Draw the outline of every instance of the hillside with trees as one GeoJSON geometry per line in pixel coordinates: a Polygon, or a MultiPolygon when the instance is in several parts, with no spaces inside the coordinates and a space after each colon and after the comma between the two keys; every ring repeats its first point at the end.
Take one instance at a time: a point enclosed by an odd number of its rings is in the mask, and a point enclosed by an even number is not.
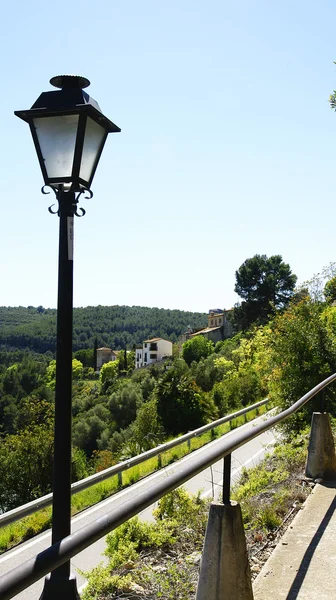
{"type": "MultiPolygon", "coordinates": [[[[75,352],[73,362],[73,476],[75,480],[146,450],[171,437],[197,427],[244,406],[251,404],[267,396],[278,406],[287,407],[323,379],[336,370],[336,280],[332,275],[324,286],[326,277],[316,277],[300,290],[296,290],[285,306],[278,307],[264,324],[255,324],[231,338],[214,344],[199,335],[184,344],[180,352],[176,348],[172,357],[143,369],[134,370],[134,352],[120,353],[117,361],[105,364],[98,377],[91,366],[84,361],[88,349],[75,352]]],[[[0,511],[15,507],[50,491],[51,479],[55,377],[55,360],[51,353],[39,354],[21,350],[0,352],[0,511]]],[[[309,403],[285,425],[289,433],[298,432],[309,422],[316,405],[309,403]]],[[[331,388],[325,399],[325,408],[334,414],[335,396],[331,388]]],[[[40,318],[34,308],[36,323],[40,318]]]]}
{"type": "MultiPolygon", "coordinates": [[[[122,349],[126,346],[130,349],[135,344],[140,343],[144,340],[156,336],[175,342],[189,325],[193,328],[199,328],[205,326],[207,317],[205,313],[195,313],[186,311],[132,306],[103,306],[74,308],[73,321],[73,351],[93,348],[96,340],[99,346],[106,346],[116,350],[122,349]]],[[[0,349],[7,350],[22,350],[27,349],[42,354],[46,352],[54,353],[56,345],[56,309],[46,309],[41,306],[37,307],[0,307],[0,349]]]]}

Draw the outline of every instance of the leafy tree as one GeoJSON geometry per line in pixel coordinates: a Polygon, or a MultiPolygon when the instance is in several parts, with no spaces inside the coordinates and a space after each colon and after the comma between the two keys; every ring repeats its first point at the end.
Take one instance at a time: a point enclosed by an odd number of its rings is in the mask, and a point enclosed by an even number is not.
{"type": "Polygon", "coordinates": [[[212,353],[214,348],[213,343],[202,335],[198,335],[193,338],[187,341],[183,344],[182,351],[182,356],[186,363],[190,366],[193,361],[198,362],[203,358],[207,357],[212,353]]]}
{"type": "Polygon", "coordinates": [[[257,254],[253,257],[245,260],[236,272],[236,278],[235,291],[243,300],[242,304],[234,308],[234,317],[235,323],[239,328],[244,329],[248,328],[253,322],[265,323],[272,314],[278,309],[285,308],[288,304],[293,294],[297,278],[291,271],[290,266],[283,262],[281,255],[276,255],[269,257],[257,254]]]}
{"type": "Polygon", "coordinates": [[[1,440],[0,451],[0,511],[5,511],[30,501],[49,492],[51,488],[53,445],[53,411],[50,403],[26,399],[24,403],[25,418],[21,419],[23,426],[16,434],[7,435],[1,440]]]}
{"type": "Polygon", "coordinates": [[[85,478],[89,475],[86,456],[83,450],[73,446],[72,451],[72,468],[71,472],[72,476],[72,481],[74,482],[85,478]]]}
{"type": "MultiPolygon", "coordinates": [[[[271,398],[275,399],[283,408],[291,405],[313,387],[336,370],[336,310],[333,306],[326,309],[322,304],[306,299],[297,304],[292,304],[285,313],[276,317],[272,326],[272,334],[269,340],[268,355],[272,368],[269,380],[271,398]]],[[[285,429],[299,431],[305,424],[310,422],[311,414],[316,407],[315,402],[309,402],[284,425],[285,429]]],[[[334,413],[334,399],[329,390],[326,406],[334,413]]]]}
{"type": "Polygon", "coordinates": [[[8,435],[2,442],[0,448],[0,507],[2,511],[10,510],[15,507],[28,502],[49,492],[51,488],[53,440],[52,430],[48,427],[35,425],[23,430],[14,435],[8,435]]]}
{"type": "Polygon", "coordinates": [[[110,412],[110,418],[114,425],[114,430],[120,430],[125,428],[136,419],[137,410],[142,405],[143,399],[140,387],[132,381],[125,379],[118,389],[114,392],[111,395],[108,402],[108,408],[110,412]]]}
{"type": "Polygon", "coordinates": [[[267,345],[270,334],[270,329],[266,327],[261,327],[255,330],[254,335],[246,338],[236,336],[236,340],[240,342],[238,346],[232,343],[227,345],[226,351],[229,359],[223,354],[216,356],[215,361],[217,368],[221,367],[223,375],[222,380],[216,383],[212,391],[212,395],[215,403],[218,407],[221,415],[226,413],[235,408],[251,404],[265,397],[267,393],[270,365],[268,359],[268,350],[267,345]]]}
{"type": "Polygon", "coordinates": [[[85,452],[88,457],[92,455],[93,451],[97,448],[97,441],[101,435],[107,428],[107,423],[98,415],[93,413],[80,419],[74,424],[73,431],[73,443],[85,452]]]}
{"type": "Polygon", "coordinates": [[[99,377],[101,385],[103,391],[106,392],[109,387],[115,384],[118,377],[119,369],[118,364],[119,366],[118,360],[114,360],[116,361],[111,361],[103,364],[100,372],[100,377],[99,377]]]}
{"type": "Polygon", "coordinates": [[[154,398],[146,402],[140,407],[137,413],[135,421],[131,424],[132,437],[139,445],[141,452],[156,446],[162,441],[163,429],[158,416],[157,407],[157,400],[154,398]]]}
{"type": "Polygon", "coordinates": [[[217,417],[217,410],[212,400],[209,396],[204,394],[186,370],[186,363],[179,358],[173,365],[162,377],[159,381],[156,388],[156,393],[158,405],[158,414],[167,433],[176,434],[194,429],[217,417]]]}
{"type": "Polygon", "coordinates": [[[81,361],[74,358],[72,361],[72,371],[73,379],[79,379],[83,377],[83,371],[84,373],[83,365],[81,361]]]}
{"type": "Polygon", "coordinates": [[[74,354],[74,358],[78,360],[82,363],[83,367],[91,368],[95,368],[94,357],[94,350],[92,349],[80,349],[82,350],[77,350],[74,354]]]}
{"type": "Polygon", "coordinates": [[[334,277],[328,281],[327,282],[324,288],[324,294],[326,301],[330,304],[336,301],[336,277],[334,277]]]}
{"type": "Polygon", "coordinates": [[[302,283],[298,291],[295,293],[294,298],[295,300],[301,294],[302,301],[308,295],[313,302],[323,302],[325,299],[324,292],[324,288],[327,282],[332,279],[336,276],[336,262],[331,262],[327,265],[322,268],[321,272],[313,274],[313,276],[308,280],[302,283]]]}
{"type": "Polygon", "coordinates": [[[197,363],[193,363],[191,369],[192,373],[195,378],[196,383],[202,390],[206,392],[211,391],[215,383],[221,381],[223,378],[225,371],[220,361],[218,361],[218,354],[211,354],[208,358],[203,358],[197,363]]]}

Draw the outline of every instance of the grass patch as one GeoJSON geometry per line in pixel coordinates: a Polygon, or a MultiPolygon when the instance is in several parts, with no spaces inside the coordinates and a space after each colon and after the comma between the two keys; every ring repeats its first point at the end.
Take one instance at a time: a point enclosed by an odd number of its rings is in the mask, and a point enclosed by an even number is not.
{"type": "Polygon", "coordinates": [[[294,440],[277,446],[272,455],[268,455],[259,465],[249,470],[243,469],[240,481],[232,491],[232,498],[241,504],[245,529],[252,531],[258,531],[262,534],[266,534],[279,526],[290,508],[294,502],[303,502],[309,490],[302,485],[302,478],[306,457],[308,436],[303,434],[294,440]]]}

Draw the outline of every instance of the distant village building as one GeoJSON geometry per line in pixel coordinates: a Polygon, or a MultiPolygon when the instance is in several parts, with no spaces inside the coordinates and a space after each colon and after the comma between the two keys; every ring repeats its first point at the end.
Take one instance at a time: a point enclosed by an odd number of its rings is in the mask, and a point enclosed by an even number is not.
{"type": "Polygon", "coordinates": [[[108,362],[115,361],[117,358],[118,352],[114,351],[111,349],[106,347],[102,347],[97,349],[96,371],[100,371],[102,365],[108,362]]]}
{"type": "Polygon", "coordinates": [[[136,347],[135,354],[135,368],[140,368],[159,361],[168,356],[172,356],[172,342],[158,337],[146,340],[142,343],[142,346],[136,347]]]}
{"type": "Polygon", "coordinates": [[[214,342],[215,343],[231,337],[233,334],[233,328],[231,323],[228,319],[228,316],[232,310],[210,309],[208,315],[208,326],[204,328],[193,329],[189,326],[186,332],[181,337],[180,341],[183,343],[189,339],[201,335],[214,342]]]}

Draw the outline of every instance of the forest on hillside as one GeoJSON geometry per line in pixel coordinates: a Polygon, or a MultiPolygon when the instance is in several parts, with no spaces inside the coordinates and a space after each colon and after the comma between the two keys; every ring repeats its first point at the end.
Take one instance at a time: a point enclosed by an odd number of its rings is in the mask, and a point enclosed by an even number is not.
{"type": "MultiPolygon", "coordinates": [[[[120,353],[117,360],[103,365],[99,377],[78,358],[80,351],[76,352],[73,361],[73,480],[78,479],[150,448],[167,439],[195,428],[235,410],[266,397],[283,408],[292,404],[305,393],[336,370],[336,276],[325,286],[324,299],[315,299],[307,292],[294,296],[286,309],[280,311],[263,325],[257,325],[215,345],[201,336],[190,339],[167,360],[144,369],[134,369],[134,352],[120,353]]],[[[52,355],[18,351],[12,352],[0,351],[0,512],[31,500],[50,491],[52,466],[55,372],[56,363],[52,355]]],[[[310,422],[312,412],[318,405],[311,401],[285,424],[289,434],[297,433],[310,422]]],[[[333,415],[335,411],[335,394],[330,388],[325,399],[325,409],[333,415]]]]}
{"type": "MultiPolygon", "coordinates": [[[[143,369],[134,369],[134,351],[120,352],[117,361],[104,364],[98,376],[92,367],[94,336],[81,339],[84,348],[73,352],[73,480],[78,479],[145,450],[169,438],[190,430],[267,396],[280,407],[288,407],[314,386],[336,370],[336,273],[325,282],[325,275],[315,278],[300,290],[292,290],[293,280],[289,286],[289,293],[277,300],[273,265],[271,278],[259,277],[258,287],[254,283],[256,274],[264,267],[267,257],[257,257],[245,262],[239,274],[245,277],[244,288],[251,287],[253,295],[245,293],[243,314],[239,309],[238,316],[255,320],[230,339],[215,344],[200,335],[185,342],[181,348],[175,344],[172,357],[143,369]],[[271,293],[276,302],[266,300],[271,293]]],[[[31,330],[48,332],[55,320],[55,311],[29,307],[1,310],[1,330],[26,332],[27,348],[0,350],[0,512],[31,500],[50,491],[53,448],[53,428],[56,361],[46,342],[41,353],[35,352],[27,332],[31,330]]],[[[179,323],[179,335],[197,317],[204,322],[206,315],[132,307],[99,307],[76,310],[75,333],[95,330],[99,344],[108,344],[102,333],[108,326],[124,334],[126,325],[132,333],[142,331],[140,340],[151,335],[173,336],[179,323]],[[114,323],[108,320],[114,311],[114,323]]],[[[310,422],[311,413],[317,405],[310,403],[285,423],[289,433],[298,432],[310,422]]],[[[326,410],[335,414],[335,395],[332,388],[325,397],[326,410]]],[[[44,343],[49,338],[41,333],[44,343]]],[[[285,281],[281,273],[280,283],[285,281]]]]}
{"type": "MultiPolygon", "coordinates": [[[[189,325],[194,328],[207,326],[207,315],[203,313],[135,306],[91,306],[83,308],[74,308],[73,319],[73,350],[75,351],[94,347],[96,337],[98,346],[106,346],[116,350],[127,348],[131,349],[133,345],[151,337],[161,337],[176,342],[189,325]]],[[[56,345],[56,309],[28,306],[30,307],[0,307],[0,350],[22,350],[26,349],[42,354],[48,352],[54,353],[56,345]]]]}

